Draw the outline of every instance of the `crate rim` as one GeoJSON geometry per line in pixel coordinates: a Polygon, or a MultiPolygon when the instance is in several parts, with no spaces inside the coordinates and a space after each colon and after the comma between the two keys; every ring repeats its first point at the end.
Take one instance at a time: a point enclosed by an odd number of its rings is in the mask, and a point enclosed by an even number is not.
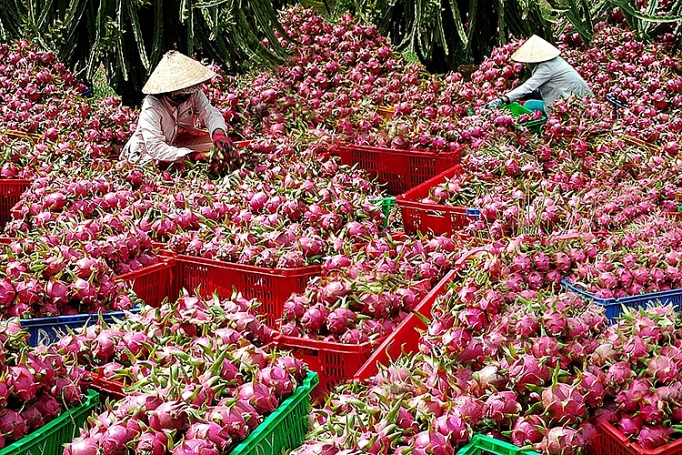
{"type": "Polygon", "coordinates": [[[175,258],[175,263],[193,263],[199,265],[203,265],[227,268],[240,271],[263,275],[284,277],[286,278],[295,277],[301,275],[308,275],[312,272],[319,272],[322,268],[322,264],[316,264],[295,268],[269,268],[223,261],[215,259],[206,258],[184,254],[176,253],[175,258]]]}
{"type": "MultiPolygon", "coordinates": [[[[393,154],[397,155],[427,158],[432,158],[446,156],[453,154],[461,153],[465,149],[465,145],[461,144],[459,148],[455,150],[451,150],[440,153],[425,150],[401,149],[397,149],[367,145],[355,144],[347,142],[343,142],[339,141],[334,144],[335,148],[349,151],[356,150],[369,152],[393,154]]],[[[334,154],[334,150],[330,153],[334,154]]]]}
{"type": "Polygon", "coordinates": [[[317,373],[313,371],[308,371],[308,373],[294,393],[288,397],[278,406],[276,410],[265,418],[249,436],[238,444],[233,450],[229,452],[229,455],[235,455],[248,454],[254,444],[258,443],[269,434],[276,425],[281,423],[307,395],[309,398],[311,392],[319,382],[319,378],[317,373]]]}
{"type": "Polygon", "coordinates": [[[163,254],[157,254],[157,256],[160,260],[158,262],[127,273],[113,276],[116,281],[126,281],[133,280],[139,277],[140,275],[145,274],[169,267],[173,267],[176,261],[175,256],[163,254]]]}
{"type": "Polygon", "coordinates": [[[513,444],[503,441],[478,433],[476,433],[467,444],[457,451],[456,455],[467,455],[471,454],[473,449],[479,448],[482,443],[494,444],[502,447],[507,452],[512,452],[525,455],[539,455],[538,452],[531,450],[526,450],[513,444]]]}
{"type": "Polygon", "coordinates": [[[304,338],[300,337],[293,337],[280,334],[274,337],[274,341],[277,347],[285,349],[288,348],[298,348],[316,350],[321,350],[343,354],[362,353],[366,352],[377,346],[380,346],[390,334],[382,336],[366,342],[357,344],[349,344],[304,338]]]}
{"type": "Polygon", "coordinates": [[[411,200],[410,198],[416,193],[421,193],[425,189],[430,189],[433,185],[433,181],[439,181],[445,178],[450,178],[456,174],[462,174],[465,172],[461,164],[457,164],[439,173],[422,183],[410,189],[404,193],[396,196],[396,202],[411,200]]]}
{"type": "Polygon", "coordinates": [[[666,297],[682,294],[682,288],[680,288],[631,296],[612,298],[599,298],[588,292],[581,289],[577,286],[569,282],[567,278],[563,278],[560,283],[570,291],[576,293],[583,297],[591,299],[594,302],[604,306],[608,306],[616,304],[623,304],[644,302],[651,301],[655,301],[657,298],[666,297]]]}

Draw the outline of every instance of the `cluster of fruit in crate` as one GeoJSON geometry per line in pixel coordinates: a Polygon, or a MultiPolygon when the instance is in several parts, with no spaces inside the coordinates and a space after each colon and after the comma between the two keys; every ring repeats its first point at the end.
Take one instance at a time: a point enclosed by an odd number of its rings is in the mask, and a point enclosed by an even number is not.
{"type": "Polygon", "coordinates": [[[472,257],[469,267],[448,285],[433,306],[428,330],[420,337],[420,350],[379,368],[379,372],[363,382],[340,387],[330,397],[325,408],[315,410],[311,438],[294,454],[339,453],[343,450],[397,453],[453,453],[477,432],[547,453],[573,454],[594,443],[609,421],[643,449],[663,447],[680,437],[682,409],[679,384],[682,361],[682,320],[672,305],[625,311],[614,325],[609,326],[603,308],[573,294],[527,289],[512,291],[506,278],[495,274],[495,257],[488,252],[472,257]]]}
{"type": "Polygon", "coordinates": [[[101,322],[64,337],[53,346],[64,358],[76,361],[98,377],[122,381],[124,396],[108,405],[106,410],[91,420],[80,436],[66,447],[65,454],[82,455],[97,452],[120,454],[135,452],[184,454],[189,453],[219,454],[230,450],[240,443],[301,384],[307,374],[307,366],[290,355],[269,348],[272,333],[255,315],[252,307],[258,303],[235,294],[231,299],[203,298],[184,292],[175,302],[167,302],[157,308],[145,306],[139,314],[130,315],[124,320],[108,325],[101,322]]]}
{"type": "Polygon", "coordinates": [[[0,449],[20,439],[54,419],[67,409],[76,406],[84,400],[83,390],[86,385],[85,370],[73,360],[61,356],[54,346],[35,348],[28,345],[29,335],[27,329],[22,329],[18,318],[11,318],[0,321],[0,449]]]}

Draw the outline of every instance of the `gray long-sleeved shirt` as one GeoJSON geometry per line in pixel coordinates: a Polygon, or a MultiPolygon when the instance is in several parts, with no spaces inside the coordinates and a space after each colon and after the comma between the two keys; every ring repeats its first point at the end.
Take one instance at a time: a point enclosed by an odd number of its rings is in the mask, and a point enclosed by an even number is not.
{"type": "Polygon", "coordinates": [[[516,101],[532,93],[535,89],[539,90],[545,104],[545,109],[549,109],[557,98],[566,98],[572,95],[579,96],[595,96],[584,80],[573,67],[560,57],[557,57],[549,61],[538,63],[532,73],[532,76],[521,85],[506,94],[511,102],[516,101]]]}

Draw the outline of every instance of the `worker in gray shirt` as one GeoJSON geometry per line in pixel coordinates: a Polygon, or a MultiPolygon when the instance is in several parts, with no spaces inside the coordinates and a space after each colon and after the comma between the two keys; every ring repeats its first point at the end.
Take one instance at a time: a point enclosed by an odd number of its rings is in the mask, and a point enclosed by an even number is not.
{"type": "Polygon", "coordinates": [[[535,93],[539,93],[543,100],[530,99],[525,102],[525,107],[534,110],[542,110],[545,116],[557,98],[567,98],[571,96],[594,96],[592,91],[577,71],[559,56],[560,50],[545,40],[534,34],[512,54],[511,59],[518,62],[529,64],[534,66],[531,77],[521,85],[501,97],[487,104],[487,108],[496,108],[502,105],[527,98],[535,93]]]}

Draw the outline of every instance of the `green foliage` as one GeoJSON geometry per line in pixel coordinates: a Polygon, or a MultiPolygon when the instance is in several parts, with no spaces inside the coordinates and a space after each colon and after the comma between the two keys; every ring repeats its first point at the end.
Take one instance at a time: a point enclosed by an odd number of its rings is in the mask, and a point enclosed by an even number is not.
{"type": "Polygon", "coordinates": [[[590,42],[594,33],[594,25],[600,21],[608,21],[613,20],[614,16],[622,15],[629,28],[634,31],[638,39],[645,41],[650,41],[659,39],[668,33],[675,37],[673,45],[675,49],[679,49],[682,42],[682,0],[665,1],[657,0],[650,0],[641,6],[636,1],[630,0],[600,0],[592,4],[586,0],[554,0],[553,8],[566,19],[559,29],[561,32],[569,23],[581,37],[584,42],[590,42]]]}
{"type": "Polygon", "coordinates": [[[551,40],[551,9],[545,1],[527,0],[373,0],[369,1],[351,0],[338,0],[333,5],[333,11],[337,14],[348,11],[365,23],[375,24],[381,32],[389,36],[399,52],[416,56],[433,71],[445,71],[453,69],[462,63],[479,62],[489,54],[492,47],[505,43],[508,35],[527,37],[534,33],[551,40]]]}
{"type": "Polygon", "coordinates": [[[127,104],[137,105],[142,98],[141,89],[155,66],[167,50],[173,49],[218,63],[227,70],[238,71],[247,64],[267,65],[281,60],[286,55],[275,36],[275,30],[285,35],[277,19],[277,15],[270,0],[102,0],[95,2],[88,0],[7,0],[0,3],[0,32],[4,40],[21,37],[29,37],[45,48],[52,51],[80,77],[91,81],[100,66],[104,67],[109,83],[123,98],[127,104]],[[262,45],[264,38],[269,46],[262,45]]]}

